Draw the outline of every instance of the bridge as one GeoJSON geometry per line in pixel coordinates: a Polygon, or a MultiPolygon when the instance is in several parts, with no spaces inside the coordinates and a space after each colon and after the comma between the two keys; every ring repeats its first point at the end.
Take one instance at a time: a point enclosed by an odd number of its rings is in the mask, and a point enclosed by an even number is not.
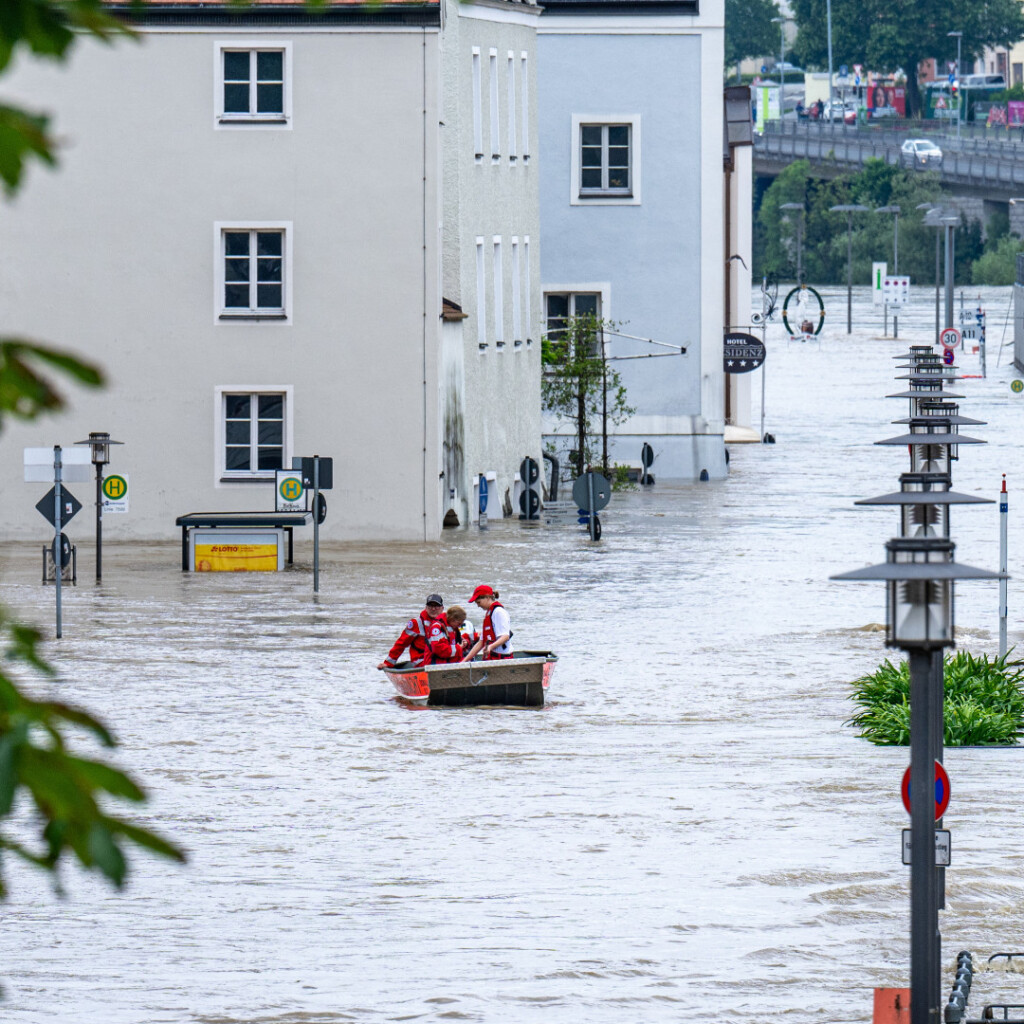
{"type": "Polygon", "coordinates": [[[858,126],[835,123],[784,120],[768,122],[764,133],[755,136],[754,167],[756,175],[774,177],[795,160],[807,159],[814,175],[827,178],[860,170],[868,159],[879,159],[893,165],[901,165],[901,146],[908,138],[926,137],[936,142],[943,152],[942,168],[933,168],[945,189],[960,196],[971,197],[995,204],[1007,204],[1011,198],[1024,197],[1024,129],[1001,129],[985,132],[983,126],[965,125],[960,140],[945,127],[943,132],[901,123],[901,127],[858,126]]]}

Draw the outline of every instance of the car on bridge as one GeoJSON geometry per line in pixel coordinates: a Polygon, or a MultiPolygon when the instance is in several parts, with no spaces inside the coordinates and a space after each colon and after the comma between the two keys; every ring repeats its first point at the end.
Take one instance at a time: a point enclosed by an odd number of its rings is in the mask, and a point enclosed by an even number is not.
{"type": "Polygon", "coordinates": [[[908,139],[901,145],[901,166],[922,169],[941,167],[943,158],[942,150],[933,142],[927,139],[908,139]]]}
{"type": "Polygon", "coordinates": [[[856,124],[857,104],[851,100],[837,100],[832,103],[825,103],[822,118],[827,121],[842,121],[848,124],[856,124]]]}

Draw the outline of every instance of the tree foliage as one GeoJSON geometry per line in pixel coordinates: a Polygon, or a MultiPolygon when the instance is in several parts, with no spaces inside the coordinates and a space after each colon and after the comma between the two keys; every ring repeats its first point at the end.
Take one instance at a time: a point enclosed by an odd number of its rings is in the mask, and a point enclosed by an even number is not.
{"type": "Polygon", "coordinates": [[[577,475],[584,473],[587,467],[596,461],[596,441],[602,437],[600,426],[606,407],[608,424],[618,425],[636,411],[628,405],[626,389],[618,372],[604,359],[602,331],[614,329],[615,324],[586,313],[568,317],[562,327],[542,338],[542,407],[562,419],[574,422],[577,441],[575,467],[577,475]]]}
{"type": "MultiPolygon", "coordinates": [[[[957,60],[957,40],[947,33],[962,32],[961,60],[966,64],[981,55],[985,47],[1011,45],[1024,37],[1024,14],[1019,0],[862,0],[855,3],[832,3],[833,67],[860,63],[873,72],[891,73],[902,70],[907,78],[908,113],[918,117],[922,107],[917,71],[920,62],[932,57],[943,63],[957,60]]],[[[792,9],[799,28],[793,51],[806,66],[827,68],[826,0],[792,0],[792,9]]]]}
{"type": "MultiPolygon", "coordinates": [[[[55,874],[62,859],[70,857],[121,887],[128,871],[125,849],[130,844],[176,860],[184,860],[181,851],[151,831],[109,811],[108,803],[119,800],[139,802],[146,798],[140,786],[113,764],[77,753],[72,740],[88,737],[106,747],[116,746],[110,730],[88,712],[59,701],[35,699],[23,689],[25,675],[37,683],[56,674],[43,656],[39,631],[17,622],[0,606],[0,899],[8,893],[5,871],[9,854],[55,874]]],[[[101,0],[0,0],[0,74],[19,52],[59,61],[66,57],[75,39],[84,34],[105,40],[128,33],[124,26],[107,12],[101,0]]],[[[0,337],[0,430],[9,417],[27,420],[62,409],[64,399],[48,374],[59,373],[81,385],[93,387],[102,384],[101,370],[69,353],[23,339],[0,337]]],[[[54,140],[47,134],[48,117],[14,107],[0,105],[0,178],[9,196],[22,184],[27,161],[35,159],[52,166],[56,160],[54,140]]]]}
{"type": "Polygon", "coordinates": [[[780,40],[777,26],[772,23],[772,19],[780,16],[779,9],[775,0],[725,0],[725,65],[727,70],[746,58],[760,57],[774,52],[780,40]]]}

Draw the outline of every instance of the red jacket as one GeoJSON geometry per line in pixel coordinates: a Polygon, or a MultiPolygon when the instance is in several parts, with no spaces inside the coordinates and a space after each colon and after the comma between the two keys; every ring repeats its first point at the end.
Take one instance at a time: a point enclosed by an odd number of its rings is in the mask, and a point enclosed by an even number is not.
{"type": "MultiPolygon", "coordinates": [[[[494,643],[497,638],[492,621],[492,613],[495,608],[504,607],[499,601],[493,601],[491,606],[485,614],[482,626],[482,631],[483,643],[485,648],[494,643]]],[[[511,654],[492,653],[484,656],[486,660],[494,660],[512,658],[511,654]]],[[[511,631],[509,637],[511,640],[511,631]]]]}
{"type": "Polygon", "coordinates": [[[428,654],[427,635],[432,620],[424,608],[416,618],[410,619],[402,633],[391,649],[384,663],[390,665],[395,665],[405,650],[409,648],[409,657],[412,665],[422,665],[428,654]]]}
{"type": "Polygon", "coordinates": [[[429,650],[428,664],[454,663],[463,660],[463,649],[459,631],[448,624],[446,616],[442,614],[433,620],[430,624],[427,641],[429,650]]]}

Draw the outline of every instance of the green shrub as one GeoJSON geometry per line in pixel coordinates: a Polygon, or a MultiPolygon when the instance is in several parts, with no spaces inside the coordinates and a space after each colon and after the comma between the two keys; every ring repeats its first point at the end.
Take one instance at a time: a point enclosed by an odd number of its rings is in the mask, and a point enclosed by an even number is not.
{"type": "MultiPolygon", "coordinates": [[[[946,746],[991,745],[1015,745],[1024,731],[1024,661],[973,655],[965,651],[959,651],[944,660],[944,742],[946,746]]],[[[853,685],[852,699],[860,710],[848,723],[858,728],[860,736],[878,745],[908,745],[910,736],[909,669],[906,661],[894,665],[888,659],[875,672],[857,680],[853,685]]]]}

